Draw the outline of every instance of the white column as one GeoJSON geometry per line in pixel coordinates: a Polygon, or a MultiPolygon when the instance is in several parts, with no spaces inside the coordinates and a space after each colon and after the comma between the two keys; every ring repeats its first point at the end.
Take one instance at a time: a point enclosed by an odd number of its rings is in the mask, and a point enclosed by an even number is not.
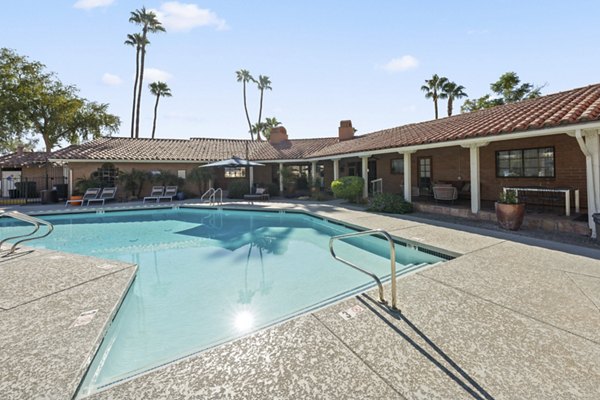
{"type": "Polygon", "coordinates": [[[414,152],[406,152],[402,153],[403,157],[404,169],[404,191],[403,195],[405,200],[408,202],[412,202],[412,171],[411,166],[412,168],[411,154],[414,152]]]}
{"type": "Polygon", "coordinates": [[[476,144],[469,145],[470,153],[470,171],[471,193],[471,209],[472,213],[478,213],[481,209],[480,186],[480,165],[479,148],[488,144],[489,143],[480,143],[476,144]]]}
{"type": "Polygon", "coordinates": [[[311,164],[311,178],[312,182],[315,182],[316,176],[316,169],[317,163],[316,161],[312,161],[311,164]]]}
{"type": "Polygon", "coordinates": [[[254,172],[253,167],[250,167],[249,170],[249,187],[251,191],[254,183],[254,172]]]}
{"type": "Polygon", "coordinates": [[[283,163],[279,163],[279,185],[280,193],[283,194],[284,189],[283,184],[284,184],[283,180],[283,176],[282,172],[283,168],[283,163]]]}
{"type": "Polygon", "coordinates": [[[585,132],[585,140],[591,156],[592,162],[592,178],[594,190],[593,191],[593,200],[594,198],[596,213],[600,208],[600,138],[597,132],[585,132]]]}
{"type": "Polygon", "coordinates": [[[69,197],[71,197],[73,193],[73,172],[71,168],[67,164],[68,176],[68,193],[69,197]]]}
{"type": "Polygon", "coordinates": [[[369,156],[363,156],[362,158],[361,156],[362,164],[362,176],[364,180],[363,193],[363,198],[368,198],[368,184],[369,186],[368,177],[368,160],[369,156]]]}
{"type": "Polygon", "coordinates": [[[339,159],[333,159],[333,178],[334,180],[338,180],[339,178],[339,159]]]}

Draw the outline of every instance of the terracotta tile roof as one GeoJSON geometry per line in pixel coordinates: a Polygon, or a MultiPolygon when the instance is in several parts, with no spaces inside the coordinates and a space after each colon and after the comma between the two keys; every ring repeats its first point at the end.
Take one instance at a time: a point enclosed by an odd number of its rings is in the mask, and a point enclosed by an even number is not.
{"type": "Polygon", "coordinates": [[[402,147],[448,141],[506,134],[600,120],[600,84],[589,86],[544,96],[538,98],[477,111],[420,123],[406,125],[363,135],[352,140],[340,142],[313,153],[311,157],[318,157],[398,147],[402,147]]]}
{"type": "Polygon", "coordinates": [[[177,139],[137,139],[113,137],[104,137],[84,144],[71,146],[53,153],[51,160],[66,160],[70,159],[136,161],[171,161],[194,162],[211,162],[236,156],[246,158],[246,146],[248,142],[249,159],[256,160],[302,159],[310,154],[338,142],[338,138],[308,139],[290,140],[273,145],[267,142],[252,142],[248,140],[216,139],[207,138],[177,139]]]}
{"type": "Polygon", "coordinates": [[[340,142],[337,137],[327,138],[290,140],[273,145],[267,142],[254,142],[243,140],[200,138],[185,139],[154,139],[102,138],[80,145],[71,146],[53,153],[51,160],[83,159],[88,160],[211,162],[235,156],[246,158],[246,142],[249,146],[249,159],[263,161],[290,160],[321,157],[442,142],[507,134],[600,120],[600,84],[580,88],[493,108],[420,123],[410,124],[363,135],[350,140],[340,142]]]}
{"type": "Polygon", "coordinates": [[[0,157],[0,167],[9,168],[20,167],[24,166],[45,164],[48,159],[47,152],[29,152],[25,151],[20,156],[17,152],[5,155],[0,157]]]}

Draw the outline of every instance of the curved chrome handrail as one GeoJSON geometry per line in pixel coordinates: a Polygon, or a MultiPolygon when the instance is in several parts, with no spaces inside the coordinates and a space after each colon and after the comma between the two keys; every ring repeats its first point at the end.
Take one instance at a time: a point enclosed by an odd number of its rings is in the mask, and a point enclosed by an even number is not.
{"type": "Polygon", "coordinates": [[[397,305],[396,272],[396,256],[394,242],[391,236],[385,231],[381,229],[373,229],[371,230],[339,235],[331,237],[329,243],[330,254],[337,260],[351,267],[372,277],[377,283],[379,290],[379,298],[380,302],[387,304],[385,299],[383,286],[379,278],[374,274],[361,268],[354,264],[336,255],[333,246],[333,241],[347,238],[371,235],[381,235],[387,240],[390,246],[391,278],[391,297],[391,309],[398,310],[397,305]]]}
{"type": "Polygon", "coordinates": [[[7,216],[21,221],[30,223],[35,227],[33,231],[27,234],[21,235],[16,236],[7,238],[0,241],[0,249],[5,242],[16,239],[21,239],[14,243],[10,250],[2,257],[5,257],[11,254],[16,250],[18,245],[24,242],[43,238],[47,236],[52,232],[54,228],[51,223],[41,219],[30,216],[26,214],[15,211],[3,212],[0,216],[7,216]],[[31,237],[40,229],[41,224],[42,225],[46,226],[48,230],[45,234],[38,236],[31,237]]]}
{"type": "Polygon", "coordinates": [[[211,197],[214,191],[215,193],[215,189],[211,187],[201,196],[200,200],[203,201],[204,201],[205,197],[208,196],[210,201],[210,195],[211,197]]]}
{"type": "Polygon", "coordinates": [[[216,190],[215,188],[209,199],[209,203],[211,204],[215,203],[220,204],[222,204],[223,192],[221,188],[217,188],[216,190]],[[220,196],[219,202],[216,201],[216,196],[218,192],[220,196]]]}

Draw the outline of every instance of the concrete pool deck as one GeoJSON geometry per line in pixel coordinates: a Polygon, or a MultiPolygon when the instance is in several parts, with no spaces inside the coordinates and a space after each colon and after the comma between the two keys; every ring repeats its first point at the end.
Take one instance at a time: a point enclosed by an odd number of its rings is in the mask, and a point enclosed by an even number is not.
{"type": "MultiPolygon", "coordinates": [[[[444,250],[460,256],[448,262],[398,278],[398,298],[402,314],[390,313],[375,301],[375,290],[354,297],[171,364],[91,396],[95,399],[217,398],[446,399],[470,398],[495,399],[600,398],[600,260],[521,244],[506,239],[459,231],[403,218],[373,214],[328,204],[270,202],[257,204],[231,203],[223,207],[263,209],[267,208],[299,210],[364,228],[381,228],[400,239],[444,250]]],[[[39,250],[0,263],[0,278],[3,284],[0,294],[0,394],[9,393],[8,398],[71,398],[110,318],[131,281],[135,266],[44,250],[39,250]],[[99,310],[91,324],[70,329],[82,311],[99,310]],[[33,289],[42,281],[42,289],[33,289]]]]}

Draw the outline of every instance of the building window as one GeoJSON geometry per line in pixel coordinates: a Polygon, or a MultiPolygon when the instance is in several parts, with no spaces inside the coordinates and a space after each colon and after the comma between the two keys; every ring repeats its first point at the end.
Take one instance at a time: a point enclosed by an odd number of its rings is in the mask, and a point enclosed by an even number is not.
{"type": "Polygon", "coordinates": [[[98,179],[101,183],[102,187],[112,187],[116,186],[116,180],[119,174],[119,169],[115,167],[113,163],[105,163],[91,176],[98,179]]]}
{"type": "Polygon", "coordinates": [[[398,158],[400,159],[392,159],[391,162],[391,173],[394,174],[403,174],[404,172],[404,162],[403,158],[398,158]]]}
{"type": "Polygon", "coordinates": [[[555,178],[555,160],[553,147],[540,148],[496,151],[496,177],[538,177],[555,178]]]}
{"type": "Polygon", "coordinates": [[[225,168],[224,171],[224,177],[227,178],[245,178],[246,176],[245,168],[243,167],[239,167],[241,168],[225,168]]]}

